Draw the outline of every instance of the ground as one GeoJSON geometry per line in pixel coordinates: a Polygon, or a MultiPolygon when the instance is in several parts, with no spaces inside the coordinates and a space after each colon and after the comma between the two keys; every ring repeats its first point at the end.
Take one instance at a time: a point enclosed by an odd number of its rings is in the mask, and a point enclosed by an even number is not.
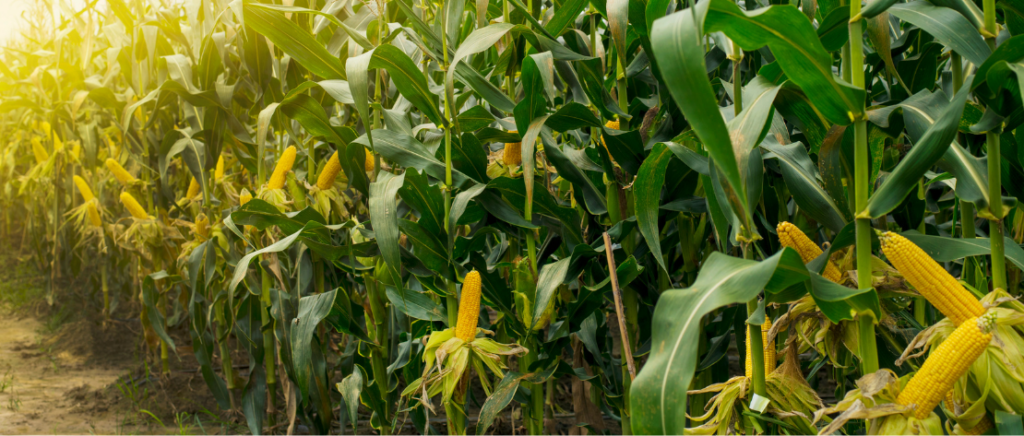
{"type": "MultiPolygon", "coordinates": [[[[198,372],[190,347],[179,347],[179,359],[172,358],[174,371],[168,375],[160,375],[148,365],[138,318],[105,320],[87,305],[76,301],[75,292],[62,293],[67,300],[53,305],[47,303],[45,287],[46,278],[39,274],[25,255],[3,254],[0,262],[13,267],[0,272],[0,434],[207,434],[248,432],[238,417],[218,410],[198,372]]],[[[68,280],[62,286],[71,286],[74,281],[68,280]]],[[[191,343],[182,336],[183,344],[191,343]]]]}
{"type": "MultiPolygon", "coordinates": [[[[31,255],[13,249],[0,252],[0,265],[10,266],[0,270],[0,434],[250,434],[242,415],[237,412],[220,410],[203,380],[191,348],[191,339],[181,324],[169,331],[177,346],[177,357],[171,355],[171,374],[161,374],[158,359],[148,351],[144,341],[137,302],[121,301],[111,318],[104,318],[98,305],[101,300],[89,284],[90,269],[83,267],[81,277],[57,279],[56,292],[46,291],[47,280],[31,255]]],[[[524,434],[520,409],[512,406],[498,415],[490,434],[524,434]]],[[[558,409],[554,419],[545,420],[549,432],[567,435],[575,424],[571,410],[558,409]]],[[[571,380],[565,378],[557,383],[554,392],[557,405],[572,407],[571,380]]],[[[485,395],[478,383],[473,383],[474,401],[467,405],[472,417],[477,417],[485,395]]],[[[245,353],[232,344],[237,353],[233,359],[240,376],[248,374],[245,353]]],[[[358,434],[372,434],[367,410],[360,409],[358,434]]],[[[441,432],[445,430],[444,414],[431,416],[432,427],[441,432]]],[[[407,419],[398,434],[415,434],[416,430],[407,419]]],[[[606,427],[613,433],[618,431],[618,423],[606,417],[606,427]]],[[[294,433],[307,434],[309,428],[299,422],[294,433]]],[[[469,432],[475,433],[475,419],[469,419],[469,432]]],[[[339,371],[332,383],[340,381],[343,376],[339,371]]],[[[346,424],[345,433],[351,432],[351,424],[346,424]]],[[[284,434],[282,427],[274,431],[284,434]]]]}

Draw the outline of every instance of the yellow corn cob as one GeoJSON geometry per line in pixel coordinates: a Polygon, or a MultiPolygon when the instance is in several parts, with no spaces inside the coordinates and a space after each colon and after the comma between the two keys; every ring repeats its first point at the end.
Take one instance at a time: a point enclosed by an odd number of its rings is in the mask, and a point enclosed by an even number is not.
{"type": "Polygon", "coordinates": [[[287,172],[290,172],[295,161],[296,153],[296,149],[294,146],[290,146],[285,149],[277,163],[267,186],[270,189],[283,189],[286,179],[287,172]]]}
{"type": "MultiPolygon", "coordinates": [[[[768,340],[768,333],[772,325],[771,321],[766,314],[765,321],[761,327],[762,337],[764,348],[764,356],[765,376],[775,371],[777,359],[776,354],[776,348],[774,340],[770,342],[768,340]]],[[[747,331],[745,373],[746,377],[750,378],[753,376],[753,372],[749,331],[749,327],[747,331]]]]}
{"type": "Polygon", "coordinates": [[[198,195],[201,189],[201,187],[197,180],[193,177],[188,187],[186,195],[186,199],[191,199],[198,195]]]}
{"type": "Polygon", "coordinates": [[[979,300],[968,291],[951,275],[921,249],[905,238],[893,232],[886,232],[880,238],[883,252],[895,268],[934,306],[958,326],[965,320],[982,315],[985,311],[979,300]]]}
{"type": "Polygon", "coordinates": [[[200,214],[196,219],[194,225],[195,233],[200,236],[204,239],[208,239],[210,234],[209,220],[205,214],[200,214]]]}
{"type": "Polygon", "coordinates": [[[466,342],[472,341],[476,336],[477,327],[479,319],[481,292],[481,280],[479,272],[474,270],[466,275],[463,284],[458,313],[458,319],[456,327],[456,336],[466,342]]]}
{"type": "MultiPolygon", "coordinates": [[[[505,143],[503,154],[503,163],[507,166],[514,166],[521,165],[522,161],[521,142],[513,142],[511,143],[505,143]]],[[[517,131],[513,131],[510,133],[517,133],[517,131]]]]}
{"type": "Polygon", "coordinates": [[[243,188],[242,192],[240,194],[239,199],[240,205],[244,205],[248,202],[253,198],[251,193],[246,189],[243,188]]]}
{"type": "Polygon", "coordinates": [[[620,121],[618,120],[611,120],[613,121],[608,121],[605,125],[606,128],[609,128],[615,130],[619,130],[620,126],[620,121]]]}
{"type": "Polygon", "coordinates": [[[337,150],[328,161],[323,169],[322,169],[317,181],[317,187],[321,190],[325,190],[332,187],[337,176],[341,169],[340,161],[337,150]]]}
{"type": "Polygon", "coordinates": [[[219,180],[223,178],[225,170],[224,157],[223,155],[220,155],[217,162],[215,169],[215,180],[219,180]]]}
{"type": "Polygon", "coordinates": [[[98,227],[102,225],[102,222],[96,205],[93,201],[95,197],[88,184],[82,177],[75,175],[73,178],[75,184],[83,198],[83,201],[88,204],[87,208],[90,220],[93,225],[98,227]]]}
{"type": "Polygon", "coordinates": [[[111,158],[109,158],[104,162],[108,168],[118,181],[123,185],[127,186],[127,185],[136,181],[136,178],[129,173],[115,160],[111,158]]]}
{"type": "Polygon", "coordinates": [[[48,153],[43,146],[39,137],[33,137],[31,140],[33,152],[38,165],[47,161],[49,157],[48,153]]]}
{"type": "Polygon", "coordinates": [[[374,171],[376,164],[375,159],[372,153],[366,152],[365,154],[364,171],[369,172],[374,171]]]}
{"type": "Polygon", "coordinates": [[[95,197],[91,189],[87,183],[82,177],[76,175],[72,177],[75,184],[83,198],[84,202],[88,202],[94,199],[95,197]]]}
{"type": "Polygon", "coordinates": [[[926,419],[938,403],[943,400],[958,379],[965,374],[976,359],[984,352],[992,338],[991,332],[995,325],[995,315],[993,311],[980,316],[967,319],[943,342],[933,350],[922,366],[898,396],[897,403],[905,406],[916,405],[915,416],[919,419],[926,419]]]}
{"type": "MultiPolygon", "coordinates": [[[[800,255],[803,261],[807,263],[821,255],[823,252],[820,247],[811,240],[796,226],[788,222],[783,221],[778,224],[777,229],[777,233],[780,242],[783,246],[795,249],[800,255]]],[[[842,274],[833,262],[829,260],[822,275],[829,280],[840,284],[842,280],[842,274]]]]}
{"type": "Polygon", "coordinates": [[[80,159],[81,155],[81,145],[79,141],[73,141],[71,152],[71,154],[76,160],[80,159]]]}
{"type": "Polygon", "coordinates": [[[986,433],[990,429],[994,428],[994,424],[988,416],[986,415],[973,427],[969,429],[961,429],[960,434],[967,435],[982,435],[986,433]]]}
{"type": "Polygon", "coordinates": [[[51,126],[48,122],[44,122],[40,124],[40,129],[44,132],[46,137],[52,137],[54,147],[53,147],[55,151],[63,149],[63,144],[59,137],[56,134],[56,132],[53,132],[51,126]]]}
{"type": "Polygon", "coordinates": [[[122,192],[120,196],[121,201],[126,208],[133,217],[139,219],[148,219],[150,218],[148,214],[145,210],[131,194],[127,192],[122,192]]]}

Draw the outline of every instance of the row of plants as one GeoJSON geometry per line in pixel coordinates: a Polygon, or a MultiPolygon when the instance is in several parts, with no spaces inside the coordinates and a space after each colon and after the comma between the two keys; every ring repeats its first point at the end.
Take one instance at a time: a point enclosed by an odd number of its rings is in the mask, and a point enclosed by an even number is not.
{"type": "Polygon", "coordinates": [[[205,382],[223,410],[240,410],[251,433],[292,433],[299,421],[320,434],[355,431],[486,434],[496,422],[530,434],[569,432],[736,434],[1011,434],[1024,432],[1024,305],[1018,302],[1024,259],[1024,149],[1018,150],[1016,131],[1023,121],[1024,7],[1018,0],[813,1],[537,0],[418,1],[406,0],[185,1],[110,0],[79,5],[48,0],[30,6],[23,31],[0,52],[0,192],[7,241],[20,240],[49,279],[51,304],[62,302],[61,280],[76,280],[94,292],[94,310],[109,318],[139,318],[151,360],[168,374],[189,345],[205,382]]]}

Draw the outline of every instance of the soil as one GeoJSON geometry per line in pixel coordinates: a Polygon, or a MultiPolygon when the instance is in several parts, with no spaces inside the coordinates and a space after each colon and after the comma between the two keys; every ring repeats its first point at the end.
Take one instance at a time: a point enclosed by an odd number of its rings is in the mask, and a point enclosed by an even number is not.
{"type": "MultiPolygon", "coordinates": [[[[122,301],[113,319],[104,319],[96,306],[97,297],[81,278],[57,280],[56,304],[47,304],[46,279],[26,256],[0,252],[0,262],[16,267],[0,271],[0,434],[250,434],[243,417],[238,411],[222,411],[203,380],[191,347],[191,339],[182,323],[168,331],[177,345],[177,353],[170,356],[170,374],[162,374],[159,359],[145,344],[137,302],[122,301]]],[[[521,409],[511,406],[499,414],[488,434],[524,434],[521,409]]],[[[574,425],[572,410],[558,409],[553,419],[545,419],[545,426],[552,434],[568,434],[574,425]]],[[[485,395],[478,382],[472,384],[474,402],[467,404],[471,418],[467,424],[469,432],[476,433],[476,420],[485,395]]],[[[567,378],[555,382],[556,405],[571,404],[571,380],[567,378]]],[[[247,376],[246,357],[235,343],[232,359],[242,379],[247,376]]],[[[368,413],[361,407],[357,433],[373,434],[368,413]]],[[[433,428],[442,433],[446,430],[444,413],[430,417],[433,428]]],[[[418,434],[408,419],[396,432],[400,434],[418,434]]],[[[618,423],[605,416],[605,426],[614,434],[619,430],[618,423]]],[[[308,434],[310,429],[299,421],[294,434],[308,434]]],[[[220,361],[213,365],[219,371],[220,361]]]]}
{"type": "MultiPolygon", "coordinates": [[[[178,345],[177,357],[171,356],[171,374],[160,374],[158,361],[146,350],[139,318],[105,320],[87,301],[84,290],[74,288],[74,280],[59,281],[60,305],[47,305],[44,288],[46,281],[27,260],[7,254],[4,260],[17,267],[0,272],[0,434],[226,434],[249,433],[240,416],[220,410],[198,371],[198,365],[191,351],[191,341],[182,329],[170,332],[178,345]]],[[[139,312],[129,307],[120,311],[121,316],[139,312]]]]}

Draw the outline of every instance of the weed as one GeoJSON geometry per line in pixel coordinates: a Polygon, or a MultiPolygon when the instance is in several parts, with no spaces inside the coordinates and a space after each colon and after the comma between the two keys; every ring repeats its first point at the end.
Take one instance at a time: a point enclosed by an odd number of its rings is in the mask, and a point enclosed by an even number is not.
{"type": "Polygon", "coordinates": [[[8,368],[0,379],[0,393],[4,393],[8,388],[12,388],[12,392],[13,390],[14,376],[11,372],[11,368],[8,368]]]}

